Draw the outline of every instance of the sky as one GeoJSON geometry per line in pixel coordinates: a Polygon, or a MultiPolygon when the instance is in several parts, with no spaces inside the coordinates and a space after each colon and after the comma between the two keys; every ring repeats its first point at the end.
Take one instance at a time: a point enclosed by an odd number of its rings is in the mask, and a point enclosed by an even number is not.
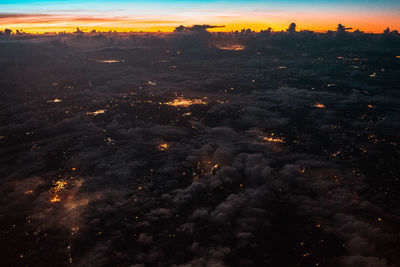
{"type": "Polygon", "coordinates": [[[271,27],[272,29],[277,31],[286,29],[291,22],[295,22],[300,30],[310,30],[319,31],[334,30],[338,23],[367,32],[381,32],[387,27],[400,30],[400,0],[383,0],[379,1],[365,0],[285,0],[281,1],[273,0],[269,1],[253,0],[248,1],[240,0],[222,1],[208,0],[159,0],[139,1],[117,0],[113,1],[105,0],[64,1],[46,0],[0,0],[0,28],[21,29],[26,32],[38,33],[65,31],[69,32],[78,27],[85,31],[89,31],[93,29],[104,31],[114,30],[119,31],[172,31],[176,26],[183,25],[203,24],[224,25],[224,28],[215,28],[214,31],[229,31],[247,28],[257,31],[271,27]]]}

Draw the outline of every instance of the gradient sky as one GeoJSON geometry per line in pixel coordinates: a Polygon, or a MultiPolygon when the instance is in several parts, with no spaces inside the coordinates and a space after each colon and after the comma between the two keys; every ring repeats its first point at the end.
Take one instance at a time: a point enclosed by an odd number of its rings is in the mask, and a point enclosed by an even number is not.
{"type": "Polygon", "coordinates": [[[224,31],[239,30],[243,28],[250,28],[257,31],[270,27],[274,30],[281,30],[286,29],[290,22],[296,22],[298,29],[304,29],[320,31],[334,30],[338,23],[368,32],[381,32],[387,27],[400,30],[400,0],[331,0],[285,0],[281,1],[275,0],[270,1],[252,0],[248,1],[240,0],[223,1],[203,0],[157,0],[141,1],[117,0],[113,1],[105,0],[62,1],[48,0],[0,0],[0,28],[22,29],[28,32],[39,32],[72,31],[77,27],[87,31],[94,29],[106,31],[110,30],[125,31],[171,31],[178,25],[206,24],[225,25],[225,28],[217,28],[216,31],[224,31]]]}

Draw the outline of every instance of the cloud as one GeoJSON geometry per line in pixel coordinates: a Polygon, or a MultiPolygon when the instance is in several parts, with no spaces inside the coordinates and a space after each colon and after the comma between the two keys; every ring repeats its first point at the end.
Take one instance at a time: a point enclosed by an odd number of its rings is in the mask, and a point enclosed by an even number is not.
{"type": "Polygon", "coordinates": [[[138,266],[289,266],[297,265],[398,266],[399,230],[398,196],[396,184],[399,117],[396,60],[392,53],[361,53],[365,41],[372,50],[392,49],[382,40],[340,42],[334,37],[315,37],[268,33],[251,36],[243,34],[207,35],[205,46],[191,46],[198,36],[184,33],[165,36],[141,34],[127,36],[114,34],[44,37],[4,39],[0,78],[2,93],[0,137],[0,219],[3,258],[7,265],[37,263],[45,257],[49,264],[97,265],[138,266]],[[212,45],[217,41],[242,42],[248,47],[240,51],[219,50],[212,45]],[[200,100],[201,104],[175,106],[169,104],[173,99],[200,100]],[[376,77],[369,76],[372,71],[378,73],[376,77]]]}

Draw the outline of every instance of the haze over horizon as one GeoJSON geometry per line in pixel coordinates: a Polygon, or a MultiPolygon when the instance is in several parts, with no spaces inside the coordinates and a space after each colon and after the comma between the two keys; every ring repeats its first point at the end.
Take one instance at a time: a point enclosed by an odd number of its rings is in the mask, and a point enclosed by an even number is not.
{"type": "Polygon", "coordinates": [[[72,32],[78,27],[86,31],[94,29],[100,31],[116,30],[122,32],[126,31],[171,32],[178,25],[210,24],[225,25],[225,28],[215,28],[210,31],[232,31],[249,28],[255,31],[259,31],[270,27],[275,31],[285,30],[291,22],[296,22],[299,30],[327,31],[335,29],[338,23],[366,32],[381,33],[387,26],[393,30],[400,30],[400,2],[392,0],[376,1],[366,1],[356,0],[346,1],[338,0],[332,1],[324,0],[320,1],[310,0],[261,1],[257,0],[248,1],[238,0],[231,1],[197,0],[184,1],[180,0],[153,0],[145,2],[121,0],[113,1],[103,0],[97,1],[91,0],[77,1],[33,0],[8,0],[0,2],[0,28],[21,29],[26,32],[33,33],[56,32],[63,31],[72,32]]]}

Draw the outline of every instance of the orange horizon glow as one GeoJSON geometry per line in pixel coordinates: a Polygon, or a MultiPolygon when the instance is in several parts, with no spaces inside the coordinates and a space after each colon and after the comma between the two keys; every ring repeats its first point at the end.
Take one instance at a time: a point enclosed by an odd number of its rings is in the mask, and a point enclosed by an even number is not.
{"type": "Polygon", "coordinates": [[[0,17],[1,30],[8,28],[14,31],[19,30],[27,33],[36,34],[64,32],[70,33],[76,31],[76,27],[85,32],[89,32],[93,30],[104,32],[114,31],[119,32],[173,32],[176,26],[183,25],[188,26],[196,24],[200,24],[223,25],[225,27],[209,29],[210,32],[229,32],[244,29],[250,29],[256,32],[270,28],[274,31],[282,31],[286,30],[291,22],[297,23],[297,30],[309,30],[317,32],[325,32],[330,30],[334,31],[339,23],[352,28],[354,30],[358,29],[368,33],[381,33],[388,27],[393,30],[400,29],[400,21],[399,16],[390,15],[384,16],[372,14],[344,15],[338,16],[317,14],[274,15],[270,15],[267,19],[262,16],[257,16],[253,18],[228,16],[224,17],[196,17],[191,19],[184,17],[173,16],[164,18],[151,16],[147,18],[134,19],[129,17],[94,17],[88,16],[84,17],[74,16],[52,15],[42,15],[38,14],[17,16],[13,17],[0,17]],[[288,17],[293,17],[293,19],[288,19],[288,17]]]}

